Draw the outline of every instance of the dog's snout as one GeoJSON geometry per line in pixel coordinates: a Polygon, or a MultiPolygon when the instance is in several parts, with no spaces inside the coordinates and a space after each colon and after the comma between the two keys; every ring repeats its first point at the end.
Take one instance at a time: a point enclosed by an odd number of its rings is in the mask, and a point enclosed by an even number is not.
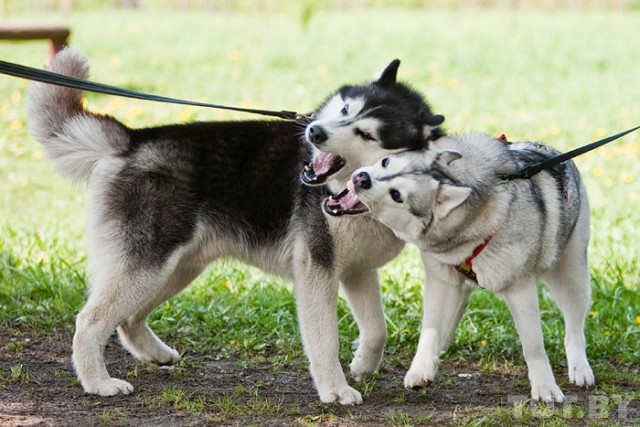
{"type": "Polygon", "coordinates": [[[311,142],[315,144],[318,144],[322,143],[328,139],[328,135],[322,127],[318,125],[311,125],[308,129],[308,137],[311,142]]]}
{"type": "Polygon", "coordinates": [[[360,188],[366,190],[370,188],[371,188],[372,182],[370,177],[368,173],[363,171],[359,173],[353,177],[353,182],[356,188],[360,188]]]}

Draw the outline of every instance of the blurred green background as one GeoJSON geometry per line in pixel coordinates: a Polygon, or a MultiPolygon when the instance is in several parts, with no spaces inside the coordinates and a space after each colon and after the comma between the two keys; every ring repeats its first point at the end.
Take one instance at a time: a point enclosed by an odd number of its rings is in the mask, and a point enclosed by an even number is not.
{"type": "MultiPolygon", "coordinates": [[[[232,105],[309,112],[342,83],[367,81],[395,57],[403,60],[398,76],[426,95],[436,112],[445,115],[449,132],[483,131],[493,135],[505,133],[510,140],[539,140],[564,151],[640,124],[640,18],[637,1],[357,1],[156,1],[122,2],[3,0],[0,25],[53,24],[70,26],[70,44],[87,54],[95,81],[163,95],[232,105]]],[[[28,135],[24,99],[27,81],[0,75],[0,327],[41,332],[53,329],[70,334],[85,293],[84,192],[55,175],[40,146],[28,135]]],[[[608,364],[633,366],[640,347],[640,208],[640,134],[635,134],[577,159],[591,198],[592,238],[589,250],[595,300],[587,324],[590,357],[595,360],[596,374],[602,376],[608,364]]],[[[239,263],[217,263],[182,294],[156,311],[152,320],[158,333],[183,351],[221,351],[248,355],[275,350],[291,356],[301,353],[290,286],[239,263]]],[[[387,352],[406,367],[417,343],[421,313],[422,272],[415,248],[410,248],[381,272],[390,337],[387,352]]],[[[475,360],[522,360],[516,333],[504,304],[488,292],[475,292],[448,357],[475,360]]],[[[85,94],[88,108],[114,116],[131,126],[149,126],[163,123],[254,118],[240,114],[85,94]]],[[[49,60],[46,41],[13,42],[0,39],[0,59],[40,67],[49,60]]],[[[561,320],[546,291],[541,291],[546,344],[554,364],[563,360],[561,320]]],[[[349,360],[357,330],[344,301],[339,302],[343,361],[349,360]]]]}

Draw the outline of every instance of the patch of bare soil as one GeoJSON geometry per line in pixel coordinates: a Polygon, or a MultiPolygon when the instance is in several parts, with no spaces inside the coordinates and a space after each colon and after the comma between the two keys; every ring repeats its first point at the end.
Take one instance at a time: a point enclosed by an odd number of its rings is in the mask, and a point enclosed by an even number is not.
{"type": "MultiPolygon", "coordinates": [[[[203,354],[189,354],[177,368],[169,370],[137,363],[113,339],[107,347],[106,358],[110,374],[131,381],[135,388],[134,394],[128,396],[102,397],[85,394],[75,379],[70,360],[71,337],[67,335],[44,336],[24,335],[17,339],[0,330],[0,426],[108,426],[112,425],[147,426],[257,425],[264,426],[295,425],[344,426],[429,425],[454,425],[462,419],[494,413],[495,408],[502,407],[518,416],[514,401],[526,398],[528,387],[525,369],[487,373],[472,364],[443,362],[437,381],[426,390],[419,392],[405,390],[402,384],[404,368],[385,366],[373,382],[356,386],[364,393],[365,404],[354,407],[320,404],[304,363],[295,363],[288,366],[250,365],[237,358],[221,359],[203,354]]],[[[589,418],[589,393],[562,383],[565,392],[573,397],[573,405],[584,409],[584,413],[569,420],[571,425],[584,425],[589,418]]],[[[640,413],[637,402],[632,402],[627,409],[626,420],[640,413]]]]}

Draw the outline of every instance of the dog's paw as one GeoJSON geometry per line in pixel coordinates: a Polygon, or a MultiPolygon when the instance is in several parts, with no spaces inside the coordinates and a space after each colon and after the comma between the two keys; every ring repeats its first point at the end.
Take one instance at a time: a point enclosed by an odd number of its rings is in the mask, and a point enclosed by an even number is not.
{"type": "Polygon", "coordinates": [[[93,383],[89,385],[84,385],[84,389],[86,393],[92,394],[96,394],[102,396],[112,396],[116,395],[121,394],[127,395],[133,392],[133,386],[129,383],[125,381],[114,378],[110,378],[106,380],[93,383]]]}
{"type": "Polygon", "coordinates": [[[552,383],[553,384],[532,384],[531,394],[534,401],[542,401],[550,403],[552,402],[561,403],[564,401],[564,394],[556,384],[552,383]]]}
{"type": "Polygon", "coordinates": [[[356,366],[355,367],[353,363],[350,366],[350,370],[352,378],[357,382],[363,381],[368,379],[372,376],[374,371],[373,371],[369,369],[361,369],[361,368],[356,366]]]}
{"type": "Polygon", "coordinates": [[[349,386],[345,384],[345,385],[335,390],[320,394],[320,398],[323,403],[339,403],[346,406],[360,405],[363,401],[361,394],[356,390],[349,386]]]}
{"type": "Polygon", "coordinates": [[[350,372],[355,381],[359,382],[367,379],[371,377],[379,365],[379,358],[371,358],[367,359],[356,354],[356,355],[350,365],[350,372]]]}
{"type": "Polygon", "coordinates": [[[588,363],[586,364],[579,364],[575,366],[569,366],[569,378],[571,383],[576,385],[580,387],[589,387],[594,385],[595,381],[594,375],[592,370],[588,363]]]}
{"type": "Polygon", "coordinates": [[[418,390],[429,386],[433,381],[438,369],[438,359],[431,361],[418,363],[414,360],[410,369],[406,374],[404,380],[404,385],[406,389],[418,390]]]}
{"type": "Polygon", "coordinates": [[[150,361],[152,361],[161,366],[174,365],[180,361],[180,357],[179,353],[175,350],[167,346],[162,349],[163,350],[156,353],[150,361]]]}
{"type": "Polygon", "coordinates": [[[174,365],[179,362],[180,356],[178,352],[161,341],[145,323],[141,328],[139,324],[136,328],[131,327],[119,326],[117,330],[121,344],[135,357],[141,360],[155,363],[162,366],[167,365],[174,365]]]}
{"type": "Polygon", "coordinates": [[[379,367],[383,357],[384,351],[384,346],[386,339],[386,334],[383,334],[376,339],[362,340],[357,349],[350,365],[350,372],[352,377],[358,382],[369,378],[379,367]]]}
{"type": "Polygon", "coordinates": [[[404,381],[404,385],[406,389],[415,390],[419,390],[428,386],[432,383],[433,379],[428,378],[424,376],[421,372],[415,372],[409,371],[405,376],[404,381]]]}

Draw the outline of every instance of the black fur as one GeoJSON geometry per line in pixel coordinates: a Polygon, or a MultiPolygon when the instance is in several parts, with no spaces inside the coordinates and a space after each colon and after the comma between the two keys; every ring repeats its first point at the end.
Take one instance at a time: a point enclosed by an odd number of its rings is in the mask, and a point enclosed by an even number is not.
{"type": "MultiPolygon", "coordinates": [[[[299,124],[281,121],[245,121],[239,122],[196,123],[130,130],[130,145],[122,157],[127,164],[112,182],[107,199],[114,214],[110,218],[120,218],[128,224],[122,224],[122,230],[135,230],[135,234],[127,234],[129,255],[140,261],[151,261],[160,266],[174,250],[191,239],[198,219],[203,219],[207,225],[232,238],[242,239],[253,247],[267,247],[285,238],[295,205],[300,210],[294,214],[305,216],[314,225],[313,230],[326,230],[325,218],[319,208],[323,190],[301,185],[297,177],[309,155],[309,148],[299,137],[299,124]]],[[[310,236],[314,254],[325,266],[332,263],[332,242],[328,232],[310,236]]]]}

